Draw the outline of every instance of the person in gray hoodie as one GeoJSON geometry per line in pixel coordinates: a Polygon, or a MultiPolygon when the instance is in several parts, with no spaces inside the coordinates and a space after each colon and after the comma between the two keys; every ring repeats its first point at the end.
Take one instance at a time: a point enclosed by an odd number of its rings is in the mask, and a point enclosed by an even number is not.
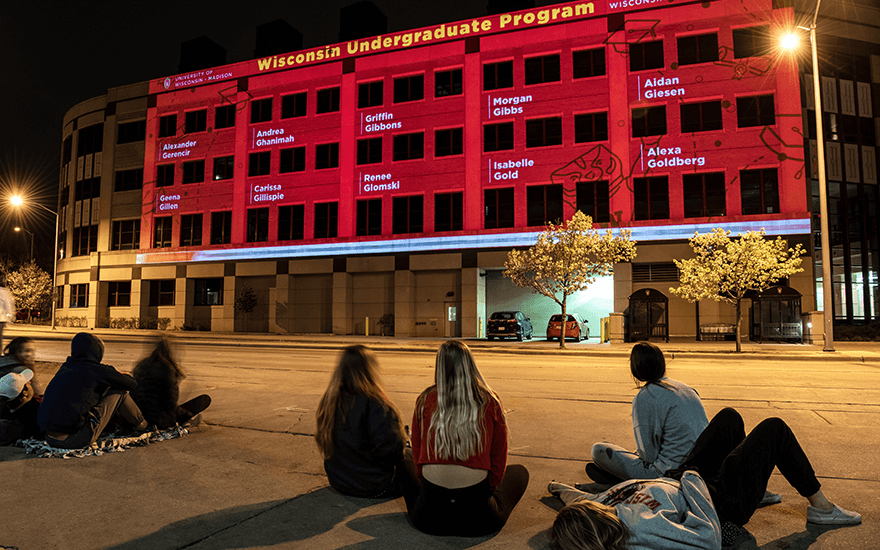
{"type": "Polygon", "coordinates": [[[104,344],[99,338],[84,332],[75,335],[71,343],[71,354],[47,386],[37,419],[41,429],[46,432],[46,441],[52,447],[70,449],[87,447],[94,443],[111,420],[117,416],[137,431],[145,431],[148,425],[141,412],[129,395],[129,391],[137,388],[137,383],[130,375],[121,373],[111,366],[100,363],[104,354],[104,344]]]}

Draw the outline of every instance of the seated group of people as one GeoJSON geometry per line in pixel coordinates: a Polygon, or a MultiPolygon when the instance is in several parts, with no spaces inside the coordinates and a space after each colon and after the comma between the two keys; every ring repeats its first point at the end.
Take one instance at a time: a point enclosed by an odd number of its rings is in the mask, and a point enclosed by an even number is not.
{"type": "Polygon", "coordinates": [[[190,422],[210,404],[210,396],[202,395],[178,406],[179,384],[186,376],[174,357],[169,338],[161,338],[152,353],[137,364],[131,375],[119,372],[114,367],[101,363],[104,353],[104,343],[92,334],[82,332],[75,335],[71,342],[71,354],[45,388],[34,378],[36,351],[32,338],[18,337],[9,342],[0,358],[0,445],[8,445],[25,438],[43,438],[52,447],[62,449],[77,449],[91,446],[106,429],[118,426],[136,435],[157,429],[163,429],[190,422]]]}
{"type": "MultiPolygon", "coordinates": [[[[631,350],[631,375],[642,384],[633,402],[632,418],[638,450],[633,452],[609,443],[595,443],[586,471],[595,483],[589,492],[553,481],[547,490],[565,503],[551,528],[551,546],[565,550],[598,550],[703,548],[714,549],[734,544],[759,506],[781,502],[781,495],[767,491],[767,483],[775,467],[808,502],[807,522],[825,525],[861,524],[861,516],[831,503],[824,495],[810,463],[789,427],[778,417],[765,420],[746,436],[743,418],[734,410],[726,407],[709,422],[698,393],[686,384],[667,377],[664,353],[654,344],[640,342],[631,350]]],[[[457,340],[442,344],[436,356],[435,382],[416,399],[411,437],[380,383],[376,355],[360,344],[345,349],[317,409],[316,439],[331,487],[346,495],[373,498],[394,498],[402,495],[412,524],[421,531],[435,535],[480,536],[500,531],[526,490],[530,475],[524,466],[507,464],[508,435],[505,412],[498,396],[483,379],[467,346],[457,340]]]]}

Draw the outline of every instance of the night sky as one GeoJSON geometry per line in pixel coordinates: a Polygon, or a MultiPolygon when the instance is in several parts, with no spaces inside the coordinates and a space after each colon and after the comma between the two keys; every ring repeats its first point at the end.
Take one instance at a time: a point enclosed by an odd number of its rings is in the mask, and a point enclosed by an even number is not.
{"type": "MultiPolygon", "coordinates": [[[[252,59],[257,25],[282,18],[303,34],[303,48],[338,42],[340,7],[354,4],[356,0],[271,0],[241,3],[194,0],[127,2],[100,0],[73,2],[37,0],[5,4],[0,22],[0,48],[4,59],[0,100],[5,107],[0,130],[0,255],[18,255],[21,260],[29,256],[30,238],[11,229],[18,224],[35,233],[35,257],[50,270],[54,216],[34,210],[25,218],[9,207],[8,196],[16,191],[54,210],[56,206],[63,116],[79,102],[104,94],[110,88],[177,74],[181,42],[205,35],[227,49],[227,64],[252,59]]],[[[389,32],[485,16],[487,0],[373,0],[388,18],[389,32]]],[[[553,3],[549,0],[536,0],[536,7],[553,3]]]]}

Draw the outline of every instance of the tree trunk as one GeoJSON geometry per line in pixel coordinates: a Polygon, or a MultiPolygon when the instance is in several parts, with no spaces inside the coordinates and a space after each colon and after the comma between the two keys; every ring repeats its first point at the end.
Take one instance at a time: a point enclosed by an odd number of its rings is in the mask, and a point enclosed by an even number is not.
{"type": "Polygon", "coordinates": [[[741,299],[737,299],[735,307],[735,319],[736,323],[735,328],[736,353],[741,352],[741,338],[740,334],[741,308],[741,299]]]}
{"type": "Polygon", "coordinates": [[[562,302],[562,319],[560,331],[560,349],[566,349],[566,344],[565,340],[566,336],[567,314],[566,305],[566,298],[564,295],[562,302]]]}

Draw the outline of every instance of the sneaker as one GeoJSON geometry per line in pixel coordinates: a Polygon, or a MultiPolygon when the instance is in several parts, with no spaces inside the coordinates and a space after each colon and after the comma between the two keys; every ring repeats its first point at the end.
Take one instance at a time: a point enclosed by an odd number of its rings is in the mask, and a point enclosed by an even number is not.
{"type": "Polygon", "coordinates": [[[764,496],[763,497],[759,504],[759,507],[767,506],[779,503],[782,501],[782,495],[765,490],[764,496]]]}
{"type": "Polygon", "coordinates": [[[860,514],[855,512],[845,510],[834,504],[833,509],[827,511],[808,505],[806,522],[821,525],[854,525],[862,523],[862,518],[860,514]]]}
{"type": "Polygon", "coordinates": [[[591,462],[586,464],[585,469],[586,473],[594,482],[602,484],[615,485],[623,481],[622,479],[598,466],[594,463],[591,462]]]}
{"type": "Polygon", "coordinates": [[[548,483],[547,489],[550,494],[558,498],[562,490],[569,488],[563,484],[556,482],[553,480],[548,483]]]}

